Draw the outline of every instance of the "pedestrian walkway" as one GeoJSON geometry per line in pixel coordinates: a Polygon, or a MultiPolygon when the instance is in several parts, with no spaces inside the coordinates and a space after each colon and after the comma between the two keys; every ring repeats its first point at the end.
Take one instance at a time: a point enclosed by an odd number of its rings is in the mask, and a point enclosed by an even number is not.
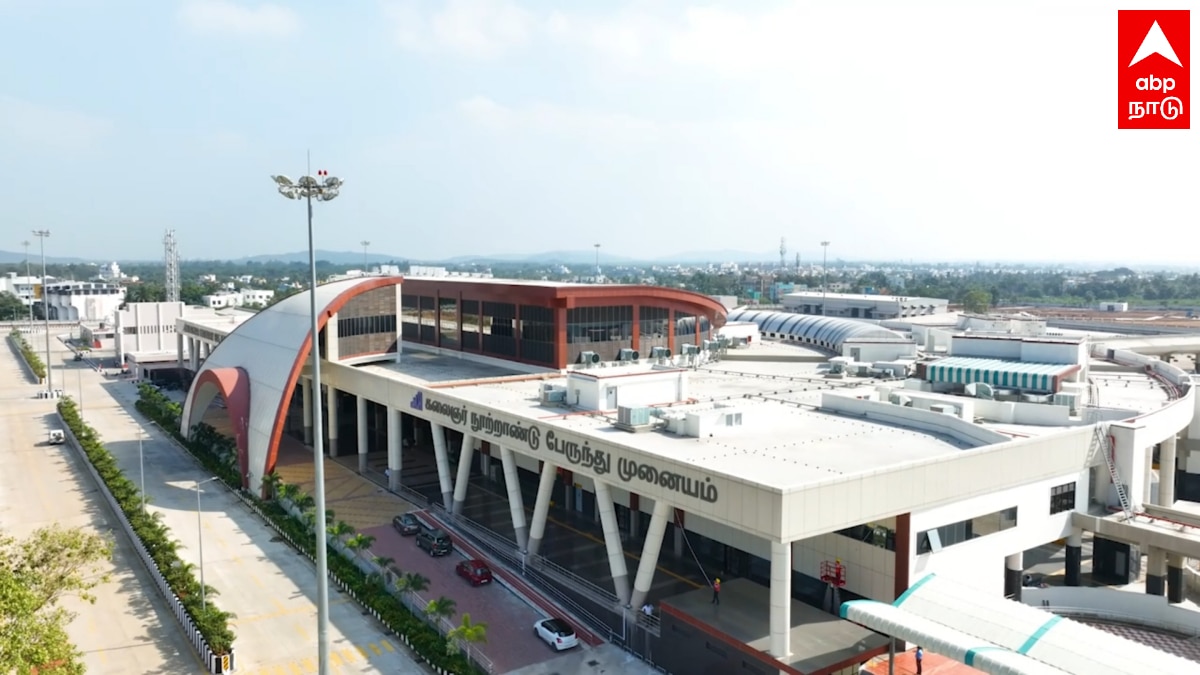
{"type": "MultiPolygon", "coordinates": [[[[159,429],[150,426],[133,407],[138,395],[135,383],[104,378],[90,368],[80,367],[85,420],[97,430],[125,473],[136,482],[142,480],[139,469],[139,434],[145,429],[145,442],[141,444],[145,470],[144,480],[152,511],[158,513],[180,543],[180,556],[203,572],[205,582],[221,593],[211,599],[223,610],[237,615],[232,623],[237,636],[238,673],[314,673],[317,654],[315,572],[309,560],[297,553],[224,487],[214,481],[200,487],[200,512],[197,508],[196,482],[210,477],[159,429]]],[[[385,629],[332,587],[330,591],[330,648],[339,655],[338,673],[423,672],[414,660],[392,642],[385,629]]]]}
{"type": "Polygon", "coordinates": [[[80,455],[69,445],[46,445],[49,428],[60,428],[53,400],[32,398],[39,387],[27,381],[14,353],[5,345],[0,353],[0,438],[5,439],[0,455],[0,521],[6,534],[22,539],[37,529],[56,523],[113,538],[115,552],[111,561],[98,567],[111,579],[92,591],[98,600],[93,604],[70,598],[62,605],[78,615],[68,627],[69,637],[82,653],[87,672],[94,675],[138,673],[186,674],[204,672],[203,665],[161,596],[130,540],[104,498],[80,455]]]}

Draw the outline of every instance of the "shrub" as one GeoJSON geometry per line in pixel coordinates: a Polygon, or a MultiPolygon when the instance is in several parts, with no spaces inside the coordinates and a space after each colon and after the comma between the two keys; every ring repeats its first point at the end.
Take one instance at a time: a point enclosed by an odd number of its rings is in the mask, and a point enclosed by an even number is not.
{"type": "MultiPolygon", "coordinates": [[[[184,563],[179,556],[169,529],[142,508],[141,493],[132,480],[126,477],[95,431],[83,421],[73,400],[66,398],[58,402],[58,410],[65,424],[79,441],[81,448],[111,493],[154,562],[214,653],[228,654],[236,637],[228,624],[231,615],[218,609],[213,602],[207,600],[205,609],[201,607],[200,584],[193,571],[193,566],[184,563]]],[[[215,591],[209,590],[207,595],[216,595],[215,591]]]]}
{"type": "Polygon", "coordinates": [[[25,338],[19,331],[14,329],[10,336],[16,343],[22,356],[33,373],[40,381],[44,381],[46,377],[46,367],[42,360],[25,338]]]}
{"type": "MultiPolygon", "coordinates": [[[[236,444],[208,425],[198,424],[191,429],[190,440],[179,433],[182,407],[153,386],[142,384],[139,388],[138,410],[171,434],[199,461],[232,489],[239,492],[257,508],[292,545],[311,558],[315,558],[317,538],[311,526],[290,513],[276,500],[263,500],[242,490],[242,480],[236,464],[236,444]]],[[[346,586],[361,605],[377,613],[385,625],[396,635],[405,636],[416,654],[432,665],[454,675],[478,675],[480,671],[461,653],[448,654],[447,641],[435,628],[408,610],[401,600],[386,588],[377,575],[373,577],[365,573],[341,551],[327,544],[327,561],[330,574],[346,586]]],[[[303,510],[313,501],[298,486],[279,483],[272,492],[303,510]]]]}

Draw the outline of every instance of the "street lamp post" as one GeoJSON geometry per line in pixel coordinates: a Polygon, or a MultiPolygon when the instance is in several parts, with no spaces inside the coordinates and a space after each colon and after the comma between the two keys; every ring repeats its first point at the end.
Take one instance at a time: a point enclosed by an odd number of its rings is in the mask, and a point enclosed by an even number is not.
{"type": "MultiPolygon", "coordinates": [[[[307,207],[307,227],[310,275],[310,349],[312,361],[312,387],[317,397],[321,396],[319,329],[316,293],[317,281],[313,235],[313,201],[329,201],[337,197],[343,184],[342,180],[319,170],[317,179],[306,174],[294,182],[285,175],[272,176],[281,195],[289,199],[304,199],[307,207]]],[[[318,671],[320,675],[330,675],[328,628],[329,619],[328,586],[324,468],[324,433],[321,405],[313,405],[314,496],[316,521],[314,525],[316,542],[318,626],[318,671]]]]}
{"type": "Polygon", "coordinates": [[[34,230],[33,235],[39,238],[42,268],[41,281],[41,292],[43,308],[45,331],[46,364],[45,362],[47,393],[52,397],[53,393],[52,380],[52,364],[50,352],[50,336],[49,313],[46,284],[46,263],[44,247],[44,240],[50,236],[50,230],[34,230]]]}
{"type": "Polygon", "coordinates": [[[139,426],[138,435],[139,465],[141,496],[141,511],[145,513],[146,499],[144,463],[144,453],[143,446],[144,432],[139,426]]]}
{"type": "Polygon", "coordinates": [[[595,275],[596,283],[600,283],[600,279],[601,275],[599,261],[599,256],[601,244],[597,243],[593,245],[595,249],[595,269],[594,273],[595,275]]]}
{"type": "Polygon", "coordinates": [[[32,330],[34,318],[33,313],[33,299],[31,279],[30,269],[29,250],[30,242],[26,240],[22,242],[25,252],[26,282],[30,284],[30,290],[28,302],[29,329],[32,330]]]}
{"type": "Polygon", "coordinates": [[[199,566],[200,574],[200,591],[202,606],[202,611],[206,610],[206,593],[204,567],[202,523],[202,515],[200,494],[200,487],[207,483],[217,480],[216,476],[208,479],[195,481],[195,486],[197,509],[199,566]]]}
{"type": "Polygon", "coordinates": [[[827,315],[827,251],[831,241],[822,241],[821,244],[823,248],[823,256],[822,273],[823,277],[822,282],[822,315],[827,315]]]}
{"type": "Polygon", "coordinates": [[[363,262],[364,260],[363,272],[364,276],[368,274],[369,270],[368,261],[368,248],[371,242],[367,240],[364,240],[360,242],[363,248],[363,262]]]}

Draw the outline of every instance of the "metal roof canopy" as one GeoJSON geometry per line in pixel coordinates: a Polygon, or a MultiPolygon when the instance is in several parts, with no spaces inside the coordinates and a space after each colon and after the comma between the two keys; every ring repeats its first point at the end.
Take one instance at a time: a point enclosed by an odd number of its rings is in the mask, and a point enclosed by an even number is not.
{"type": "Polygon", "coordinates": [[[1079,369],[1078,364],[1052,364],[984,358],[964,357],[947,357],[931,362],[927,367],[927,380],[939,382],[950,382],[964,385],[979,382],[1002,388],[1049,390],[1051,381],[1055,378],[1067,375],[1079,369]]]}
{"type": "Polygon", "coordinates": [[[909,613],[895,606],[875,601],[860,600],[844,602],[839,612],[842,618],[879,632],[923,647],[934,653],[951,658],[990,675],[1068,675],[1066,672],[1028,657],[986,642],[961,631],[909,613]]]}
{"type": "MultiPolygon", "coordinates": [[[[1197,671],[1197,665],[1193,662],[1024,604],[986,594],[930,573],[918,581],[892,605],[878,604],[895,610],[890,617],[867,608],[845,610],[859,614],[863,625],[881,632],[887,632],[887,625],[902,622],[907,629],[914,631],[929,624],[961,631],[986,645],[1025,657],[1074,675],[1168,673],[1197,671]]],[[[984,670],[981,653],[973,655],[974,667],[984,670]]],[[[910,641],[920,644],[935,637],[931,633],[910,641]]],[[[1009,672],[1041,673],[1045,670],[985,671],[994,673],[1009,672]]]]}
{"type": "Polygon", "coordinates": [[[851,319],[777,311],[741,309],[730,312],[727,316],[727,321],[752,322],[758,324],[760,331],[766,333],[781,333],[835,351],[840,351],[843,344],[850,339],[876,339],[897,340],[905,338],[898,333],[870,322],[851,319]]]}

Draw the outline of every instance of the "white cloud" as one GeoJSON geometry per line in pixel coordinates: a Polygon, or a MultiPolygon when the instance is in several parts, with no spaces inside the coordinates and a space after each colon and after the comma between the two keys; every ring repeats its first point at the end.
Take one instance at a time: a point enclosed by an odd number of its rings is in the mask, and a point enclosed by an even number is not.
{"type": "Polygon", "coordinates": [[[413,0],[402,0],[384,4],[384,13],[393,25],[393,35],[400,46],[409,50],[425,52],[451,52],[479,58],[493,57],[525,44],[532,38],[537,29],[535,15],[507,0],[446,0],[437,11],[426,12],[413,0]]]}
{"type": "Polygon", "coordinates": [[[485,96],[477,96],[459,103],[459,112],[470,121],[490,131],[509,133],[524,132],[573,138],[584,138],[596,143],[649,143],[662,140],[667,130],[660,124],[626,114],[587,110],[543,103],[537,103],[520,107],[505,106],[485,96]]]}
{"type": "Polygon", "coordinates": [[[109,121],[74,111],[51,107],[15,98],[0,96],[0,139],[6,139],[16,144],[32,146],[62,152],[78,152],[90,150],[99,144],[113,132],[113,126],[109,121]]]}
{"type": "Polygon", "coordinates": [[[272,4],[262,4],[255,6],[247,6],[224,0],[189,0],[180,8],[179,19],[185,26],[196,32],[229,35],[244,37],[285,37],[297,33],[302,25],[295,11],[283,6],[272,4]]]}

